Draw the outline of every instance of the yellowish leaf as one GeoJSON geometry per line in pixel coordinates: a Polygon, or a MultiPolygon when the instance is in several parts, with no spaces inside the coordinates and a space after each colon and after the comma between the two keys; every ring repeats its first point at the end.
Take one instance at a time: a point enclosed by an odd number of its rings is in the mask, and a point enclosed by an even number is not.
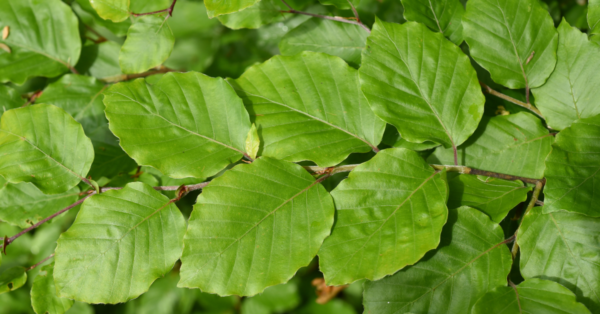
{"type": "Polygon", "coordinates": [[[253,123],[248,133],[247,138],[245,144],[246,152],[251,159],[255,159],[259,149],[260,141],[256,127],[253,123]]]}

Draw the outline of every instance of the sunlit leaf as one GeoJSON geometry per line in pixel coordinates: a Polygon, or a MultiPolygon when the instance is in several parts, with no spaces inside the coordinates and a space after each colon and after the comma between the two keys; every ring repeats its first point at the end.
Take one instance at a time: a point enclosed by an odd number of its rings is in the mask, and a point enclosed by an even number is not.
{"type": "Polygon", "coordinates": [[[409,21],[419,22],[424,24],[433,31],[443,33],[449,40],[458,45],[462,44],[463,36],[462,17],[465,11],[464,7],[460,0],[401,0],[404,7],[404,17],[409,21]]]}
{"type": "Polygon", "coordinates": [[[216,17],[220,15],[232,13],[240,11],[251,6],[260,1],[261,0],[205,0],[204,2],[207,9],[207,13],[209,18],[216,17]]]}
{"type": "Polygon", "coordinates": [[[295,56],[276,56],[262,64],[251,67],[237,80],[229,81],[243,100],[245,105],[258,129],[262,144],[259,154],[289,161],[312,160],[320,166],[332,166],[344,160],[352,152],[370,152],[380,141],[386,124],[374,115],[358,86],[358,72],[346,64],[342,59],[320,53],[304,52],[295,56]]]}
{"type": "Polygon", "coordinates": [[[590,34],[593,35],[591,39],[597,43],[600,39],[600,36],[598,36],[600,33],[600,0],[589,0],[588,5],[588,13],[587,17],[590,31],[590,34]]]}
{"type": "Polygon", "coordinates": [[[428,251],[437,247],[440,240],[440,234],[447,218],[446,202],[448,193],[444,172],[436,172],[415,152],[405,149],[396,148],[382,151],[369,161],[356,167],[331,193],[336,205],[336,223],[332,231],[332,235],[326,239],[319,253],[320,268],[328,285],[341,285],[365,278],[372,280],[377,280],[415,263],[428,251]]]}
{"type": "MultiPolygon", "coordinates": [[[[539,179],[543,177],[545,167],[544,161],[550,152],[553,138],[538,118],[528,113],[523,112],[506,116],[484,117],[479,127],[472,137],[458,148],[458,164],[478,169],[529,178],[539,179]]],[[[453,163],[453,149],[440,147],[428,158],[429,163],[449,165],[453,163]]]]}
{"type": "Polygon", "coordinates": [[[148,16],[143,16],[132,25],[127,34],[127,38],[121,48],[119,56],[119,62],[121,69],[124,73],[140,73],[162,64],[169,56],[173,48],[175,40],[174,36],[168,24],[165,19],[157,16],[150,15],[148,16]]]}
{"type": "Polygon", "coordinates": [[[491,74],[492,79],[497,83],[513,89],[529,87],[534,88],[544,84],[549,75],[553,72],[557,60],[556,52],[558,40],[558,36],[552,19],[548,13],[540,4],[539,0],[472,0],[467,2],[466,12],[463,17],[464,37],[469,46],[471,57],[491,74]]]}
{"type": "MultiPolygon", "coordinates": [[[[110,20],[106,20],[100,17],[97,12],[92,6],[90,2],[92,0],[76,0],[70,4],[73,10],[84,24],[88,25],[89,27],[96,28],[103,27],[117,36],[126,36],[128,29],[131,25],[130,18],[118,23],[115,23],[110,20]]],[[[85,46],[82,52],[82,58],[86,57],[85,50],[85,46]]]]}
{"type": "Polygon", "coordinates": [[[0,124],[0,174],[12,183],[31,182],[43,192],[47,194],[58,194],[68,191],[76,185],[86,176],[94,158],[93,146],[89,138],[85,136],[82,126],[63,110],[54,106],[41,104],[7,111],[2,116],[0,124]]]}
{"type": "Polygon", "coordinates": [[[109,19],[115,22],[121,22],[128,18],[130,14],[129,11],[129,6],[130,0],[90,0],[91,5],[96,11],[101,18],[105,19],[109,19]]]}
{"type": "Polygon", "coordinates": [[[17,289],[23,286],[27,281],[27,275],[25,267],[20,267],[16,266],[8,269],[0,273],[0,294],[6,293],[17,289]]]}
{"type": "Polygon", "coordinates": [[[222,78],[211,78],[199,73],[190,72],[185,74],[175,73],[165,74],[155,85],[147,85],[143,79],[112,85],[105,93],[106,115],[110,122],[109,126],[111,130],[120,140],[120,144],[127,153],[141,165],[149,165],[158,169],[164,174],[174,178],[194,177],[205,178],[214,175],[230,164],[239,160],[245,152],[245,140],[251,125],[248,115],[242,103],[233,90],[222,78]]]}
{"type": "Polygon", "coordinates": [[[257,128],[253,123],[252,126],[249,131],[246,140],[246,153],[253,159],[255,159],[257,155],[259,149],[260,141],[258,134],[257,128]]]}
{"type": "Polygon", "coordinates": [[[403,313],[468,313],[475,302],[487,292],[499,286],[506,285],[506,279],[511,267],[511,255],[507,246],[503,244],[504,234],[501,227],[481,212],[468,207],[449,210],[449,219],[443,230],[439,249],[429,253],[418,263],[401,271],[394,275],[378,281],[365,283],[364,302],[366,312],[382,314],[403,313]]]}
{"type": "Polygon", "coordinates": [[[40,272],[36,275],[31,291],[31,303],[36,313],[41,314],[62,314],[69,310],[73,304],[73,301],[68,299],[57,297],[53,276],[54,270],[54,262],[41,268],[40,272]]]}
{"type": "Polygon", "coordinates": [[[233,29],[248,28],[253,29],[272,22],[279,18],[280,19],[284,17],[281,12],[287,8],[280,0],[262,0],[257,2],[251,6],[240,11],[224,15],[220,15],[218,18],[221,23],[229,28],[233,29]]]}
{"type": "Polygon", "coordinates": [[[481,91],[475,71],[471,65],[468,57],[456,46],[450,42],[440,33],[434,33],[421,24],[410,22],[400,25],[377,20],[367,42],[367,48],[363,52],[360,73],[361,88],[376,114],[387,122],[395,126],[403,138],[411,142],[420,143],[430,141],[442,144],[446,147],[455,147],[463,143],[475,130],[482,116],[485,99],[481,91]]]}
{"type": "Polygon", "coordinates": [[[185,231],[185,220],[175,205],[164,196],[144,183],[131,183],[121,190],[112,190],[91,197],[84,202],[75,222],[59,239],[56,251],[54,275],[56,289],[60,297],[72,299],[88,303],[116,303],[128,301],[147,291],[153,281],[167,273],[181,256],[183,235],[185,231]]]}
{"type": "Polygon", "coordinates": [[[180,287],[199,288],[205,292],[227,295],[232,294],[250,296],[261,292],[267,287],[283,283],[290,279],[300,267],[307,266],[317,253],[325,237],[329,235],[334,216],[333,201],[325,189],[302,166],[262,156],[249,165],[240,164],[211,182],[200,195],[190,217],[188,229],[184,241],[185,247],[182,258],[180,287]]]}

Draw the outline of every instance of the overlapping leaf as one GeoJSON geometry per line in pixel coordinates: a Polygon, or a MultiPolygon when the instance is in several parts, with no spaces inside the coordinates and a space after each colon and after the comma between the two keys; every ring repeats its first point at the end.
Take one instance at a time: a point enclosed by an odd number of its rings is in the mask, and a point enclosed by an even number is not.
{"type": "Polygon", "coordinates": [[[131,26],[127,34],[127,37],[121,49],[119,56],[119,62],[121,69],[124,73],[140,73],[162,64],[169,56],[173,48],[175,40],[174,36],[168,24],[164,18],[150,15],[141,17],[136,23],[131,26]]]}
{"type": "Polygon", "coordinates": [[[545,176],[547,180],[547,184],[544,190],[545,196],[544,213],[563,210],[580,213],[595,217],[600,217],[600,209],[598,205],[600,198],[600,115],[591,118],[578,120],[557,135],[552,152],[547,158],[545,176]]]}
{"type": "MultiPolygon", "coordinates": [[[[117,36],[126,36],[128,29],[131,25],[131,20],[125,20],[119,23],[115,23],[110,20],[106,20],[99,16],[97,12],[93,7],[91,3],[89,3],[93,0],[76,0],[70,4],[73,10],[84,24],[94,28],[105,28],[117,36]]],[[[85,46],[82,50],[82,58],[86,57],[84,50],[85,50],[85,46]]],[[[156,3],[153,0],[152,3],[156,3]]]]}
{"type": "Polygon", "coordinates": [[[564,287],[551,281],[536,279],[529,279],[513,287],[499,287],[489,292],[478,301],[474,306],[471,312],[473,314],[506,314],[513,313],[517,314],[524,313],[571,314],[587,314],[591,312],[582,304],[576,302],[574,294],[564,287]]]}
{"type": "Polygon", "coordinates": [[[428,251],[438,246],[443,225],[446,223],[447,213],[446,201],[448,192],[445,180],[445,172],[436,172],[416,153],[406,149],[396,148],[382,151],[369,161],[356,167],[347,178],[330,193],[335,201],[337,213],[335,225],[331,236],[327,238],[319,253],[320,268],[328,285],[342,285],[364,278],[375,280],[394,273],[405,266],[414,264],[428,251]]]}
{"type": "Polygon", "coordinates": [[[469,206],[477,209],[487,214],[494,222],[499,223],[506,217],[507,213],[517,205],[527,199],[527,195],[531,188],[523,185],[522,181],[508,181],[500,179],[488,177],[468,175],[459,175],[448,181],[450,193],[448,203],[448,208],[456,208],[462,206],[469,206]]]}
{"type": "Polygon", "coordinates": [[[67,4],[59,0],[0,0],[0,30],[9,27],[9,36],[5,39],[0,39],[0,43],[7,45],[11,51],[0,50],[0,82],[10,81],[22,85],[29,77],[38,76],[54,77],[66,71],[77,63],[81,49],[81,41],[79,36],[77,19],[67,4]]]}
{"type": "Polygon", "coordinates": [[[578,301],[584,304],[594,313],[600,311],[600,260],[600,218],[592,218],[581,214],[561,212],[542,214],[542,207],[535,207],[529,214],[525,216],[517,236],[517,240],[521,250],[520,266],[522,275],[525,279],[538,278],[556,281],[575,293],[578,301]]]}
{"type": "Polygon", "coordinates": [[[65,193],[79,183],[87,174],[94,158],[93,148],[90,139],[85,136],[82,126],[63,110],[54,106],[42,104],[7,111],[3,114],[0,124],[0,174],[12,183],[31,182],[43,192],[47,194],[65,193]]]}
{"type": "Polygon", "coordinates": [[[0,85],[0,118],[4,112],[11,109],[18,108],[25,104],[26,100],[22,98],[16,90],[12,88],[5,85],[0,85]]]}
{"type": "Polygon", "coordinates": [[[587,17],[590,31],[591,36],[592,34],[591,40],[597,43],[600,41],[600,27],[600,0],[589,0],[588,5],[588,13],[587,17]]]}
{"type": "Polygon", "coordinates": [[[82,50],[82,55],[80,60],[76,67],[77,70],[82,74],[88,75],[105,81],[110,82],[122,79],[123,75],[118,60],[121,45],[115,42],[109,41],[98,44],[85,46],[82,50]]]}
{"type": "Polygon", "coordinates": [[[207,13],[209,18],[220,16],[218,15],[228,14],[240,11],[251,6],[260,1],[261,0],[206,0],[204,2],[207,9],[207,13]]]}
{"type": "Polygon", "coordinates": [[[130,14],[129,9],[130,0],[94,0],[90,1],[91,5],[96,11],[101,18],[105,19],[109,19],[115,22],[121,22],[128,18],[130,14]]]}
{"type": "Polygon", "coordinates": [[[333,201],[325,189],[301,166],[267,157],[261,157],[249,165],[239,165],[212,181],[199,197],[190,218],[184,241],[185,247],[182,258],[180,287],[199,288],[203,291],[223,295],[253,295],[261,292],[267,287],[283,283],[290,279],[300,267],[307,266],[315,256],[325,238],[330,232],[334,217],[333,201]]]}
{"type": "Polygon", "coordinates": [[[164,196],[144,183],[131,183],[121,190],[114,190],[95,195],[85,201],[73,225],[59,238],[55,259],[54,278],[58,296],[88,303],[116,303],[128,301],[147,291],[153,281],[167,273],[181,256],[183,235],[185,231],[185,220],[175,205],[164,196]]]}
{"type": "Polygon", "coordinates": [[[16,267],[12,267],[0,273],[0,294],[6,293],[17,289],[23,286],[27,281],[27,277],[26,268],[17,266],[16,267]]]}
{"type": "Polygon", "coordinates": [[[92,141],[95,157],[89,175],[95,179],[103,177],[111,178],[120,173],[125,173],[135,168],[136,164],[121,148],[116,137],[110,132],[104,112],[105,107],[102,101],[101,93],[105,90],[106,86],[95,79],[90,77],[69,74],[62,77],[56,82],[49,84],[37,100],[39,102],[52,104],[63,109],[82,125],[86,134],[92,141]]]}
{"type": "Polygon", "coordinates": [[[358,87],[358,72],[339,58],[320,53],[304,52],[295,56],[276,56],[262,64],[251,67],[238,79],[229,81],[243,100],[245,105],[258,129],[262,144],[259,154],[289,161],[312,160],[320,166],[333,166],[344,160],[352,152],[368,152],[379,144],[386,124],[371,112],[366,99],[358,87]]]}
{"type": "Polygon", "coordinates": [[[404,17],[409,21],[419,22],[424,24],[433,31],[443,33],[449,40],[458,45],[462,44],[463,36],[462,17],[465,11],[464,7],[460,0],[430,0],[426,1],[420,0],[401,0],[404,7],[404,17]]]}
{"type": "Polygon", "coordinates": [[[366,312],[382,314],[401,313],[468,313],[475,302],[487,292],[495,288],[506,284],[506,279],[511,267],[511,255],[507,246],[503,244],[504,234],[500,226],[492,221],[484,214],[477,210],[467,207],[449,210],[449,219],[442,232],[440,245],[437,250],[429,253],[418,263],[401,271],[394,275],[375,282],[365,283],[364,302],[366,312]]]}
{"type": "MultiPolygon", "coordinates": [[[[528,113],[522,112],[505,116],[484,117],[479,128],[471,138],[458,148],[458,160],[459,164],[478,169],[529,178],[539,179],[543,177],[545,168],[544,161],[550,152],[553,138],[538,118],[528,113]]],[[[431,164],[453,164],[453,153],[452,149],[440,147],[427,159],[431,164]]]]}
{"type": "Polygon", "coordinates": [[[53,277],[54,271],[54,262],[41,268],[40,272],[36,275],[31,291],[31,304],[36,313],[41,314],[63,314],[72,307],[74,301],[64,298],[60,298],[57,296],[53,277]]]}
{"type": "Polygon", "coordinates": [[[450,42],[440,33],[434,33],[421,24],[410,22],[400,25],[377,20],[367,42],[367,48],[363,52],[360,73],[361,88],[377,115],[397,128],[403,138],[411,142],[419,143],[431,141],[442,144],[446,147],[455,147],[463,143],[475,130],[482,116],[485,99],[481,91],[475,71],[471,65],[468,57],[456,46],[450,42]]]}
{"type": "Polygon", "coordinates": [[[529,87],[534,88],[543,85],[548,77],[553,72],[557,59],[556,52],[558,40],[558,35],[554,27],[552,19],[546,10],[540,4],[538,0],[473,0],[467,2],[466,12],[463,17],[464,37],[469,46],[471,57],[491,74],[492,79],[497,83],[513,89],[529,87]]]}
{"type": "Polygon", "coordinates": [[[250,126],[250,121],[241,101],[225,81],[218,78],[211,78],[199,73],[190,72],[185,74],[166,73],[156,84],[150,86],[142,79],[114,85],[105,92],[106,115],[110,122],[109,128],[120,140],[122,148],[141,165],[151,165],[172,178],[194,177],[205,178],[216,174],[228,165],[237,161],[243,156],[245,149],[245,142],[250,126]]]}
{"type": "Polygon", "coordinates": [[[310,51],[321,52],[340,57],[353,66],[358,66],[361,62],[361,54],[366,44],[367,32],[359,26],[356,25],[316,18],[311,18],[298,26],[286,34],[279,43],[279,48],[282,55],[294,55],[303,51],[310,51]]]}
{"type": "Polygon", "coordinates": [[[532,90],[536,100],[536,105],[542,113],[550,127],[557,130],[561,130],[569,126],[577,119],[588,118],[600,114],[600,107],[597,102],[600,97],[600,77],[596,74],[600,73],[600,46],[589,41],[586,35],[563,20],[558,29],[559,37],[558,52],[558,58],[556,69],[548,79],[547,83],[539,88],[532,90]]]}
{"type": "Polygon", "coordinates": [[[232,29],[249,28],[259,28],[259,27],[272,22],[279,18],[283,18],[281,11],[288,8],[279,0],[262,0],[241,11],[219,16],[218,19],[224,25],[232,29]]]}

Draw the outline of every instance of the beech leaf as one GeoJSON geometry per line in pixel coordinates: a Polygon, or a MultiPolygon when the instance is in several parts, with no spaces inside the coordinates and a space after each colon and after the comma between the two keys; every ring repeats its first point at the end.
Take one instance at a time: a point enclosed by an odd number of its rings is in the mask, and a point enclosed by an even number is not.
{"type": "Polygon", "coordinates": [[[127,34],[127,37],[121,48],[119,56],[119,63],[122,71],[127,74],[140,73],[162,64],[170,55],[174,45],[175,38],[165,18],[149,15],[142,17],[131,26],[127,34]]]}
{"type": "Polygon", "coordinates": [[[253,123],[248,133],[246,140],[246,153],[253,159],[255,159],[257,155],[259,149],[260,141],[258,134],[257,128],[256,127],[253,123]]]}
{"type": "Polygon", "coordinates": [[[204,3],[207,9],[207,13],[209,18],[213,18],[224,14],[228,14],[240,11],[251,6],[262,0],[205,0],[204,3]]]}
{"type": "Polygon", "coordinates": [[[419,22],[424,24],[433,31],[442,33],[451,41],[457,45],[461,44],[463,40],[463,36],[462,17],[465,11],[464,7],[460,0],[401,0],[404,7],[404,17],[409,21],[419,22]]]}
{"type": "Polygon", "coordinates": [[[27,281],[27,277],[26,268],[17,266],[15,267],[9,268],[0,273],[0,294],[6,293],[17,289],[23,286],[27,281]]]}
{"type": "Polygon", "coordinates": [[[73,306],[73,301],[65,298],[60,298],[57,296],[53,277],[54,271],[54,263],[42,267],[40,271],[35,278],[31,291],[31,301],[34,311],[39,314],[62,314],[69,310],[73,306]]]}

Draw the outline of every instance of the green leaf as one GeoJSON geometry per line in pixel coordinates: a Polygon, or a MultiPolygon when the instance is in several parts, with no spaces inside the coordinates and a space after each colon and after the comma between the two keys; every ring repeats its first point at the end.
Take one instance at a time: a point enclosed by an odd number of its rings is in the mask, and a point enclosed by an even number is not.
{"type": "Polygon", "coordinates": [[[482,176],[467,175],[463,174],[455,177],[448,181],[450,191],[448,203],[448,208],[456,208],[462,206],[469,206],[479,210],[490,216],[492,221],[499,223],[504,219],[510,210],[520,203],[527,199],[527,195],[531,188],[523,185],[522,181],[508,181],[500,179],[482,176]]]}
{"type": "Polygon", "coordinates": [[[0,175],[4,176],[10,183],[31,182],[43,192],[47,194],[57,194],[66,192],[75,186],[86,176],[94,158],[93,148],[90,139],[85,136],[82,126],[63,110],[54,106],[42,104],[7,111],[2,116],[0,124],[0,175]]]}
{"type": "Polygon", "coordinates": [[[473,314],[488,314],[533,313],[564,314],[562,313],[579,314],[591,313],[583,304],[576,302],[575,297],[572,292],[560,285],[551,281],[536,279],[530,279],[523,282],[517,286],[511,287],[498,287],[484,295],[474,306],[471,312],[473,314]]]}
{"type": "MultiPolygon", "coordinates": [[[[458,148],[458,158],[459,164],[478,169],[529,178],[539,179],[543,178],[545,166],[543,162],[550,152],[553,138],[538,118],[528,113],[523,112],[505,116],[487,117],[483,118],[480,126],[471,138],[458,148]]],[[[429,163],[449,165],[453,163],[453,149],[440,147],[428,158],[429,163]]]]}
{"type": "Polygon", "coordinates": [[[22,98],[16,90],[5,85],[0,85],[0,118],[4,112],[11,109],[18,108],[24,105],[26,100],[22,98]]]}
{"type": "Polygon", "coordinates": [[[233,29],[248,28],[253,29],[258,28],[263,25],[268,24],[276,20],[284,17],[281,11],[288,8],[279,0],[262,0],[241,11],[219,16],[218,18],[221,23],[229,28],[233,29]]]}
{"type": "Polygon", "coordinates": [[[76,68],[81,74],[92,76],[99,79],[103,79],[108,82],[109,82],[123,78],[123,74],[121,71],[118,61],[119,53],[121,48],[120,44],[110,41],[98,44],[85,46],[82,50],[82,56],[76,68]]]}
{"type": "Polygon", "coordinates": [[[18,184],[9,184],[0,191],[0,220],[24,228],[30,227],[41,220],[76,202],[80,191],[79,188],[75,187],[64,193],[55,195],[47,195],[43,193],[31,183],[20,183],[18,184]]]}
{"type": "Polygon", "coordinates": [[[261,292],[267,287],[287,282],[300,267],[307,266],[315,256],[325,238],[329,235],[334,217],[333,201],[325,189],[301,166],[262,156],[249,165],[240,164],[212,181],[199,196],[190,218],[184,241],[185,246],[182,258],[181,277],[178,287],[199,288],[205,292],[226,295],[250,296],[261,292]]]}
{"type": "MultiPolygon", "coordinates": [[[[124,22],[115,23],[109,20],[106,20],[100,17],[97,12],[92,6],[90,2],[92,0],[76,0],[70,4],[73,10],[84,24],[94,28],[105,28],[116,36],[122,37],[126,35],[128,30],[131,25],[131,21],[129,19],[122,21],[124,22]]],[[[82,58],[86,57],[85,51],[85,47],[82,51],[82,58]]]]}
{"type": "Polygon", "coordinates": [[[255,159],[257,155],[259,149],[260,141],[258,134],[257,128],[256,127],[253,123],[248,133],[245,144],[246,144],[246,153],[253,159],[255,159]]]}
{"type": "Polygon", "coordinates": [[[103,177],[110,178],[120,173],[129,171],[135,168],[136,164],[121,148],[116,137],[110,132],[104,112],[105,107],[102,101],[102,92],[106,89],[105,85],[93,78],[79,75],[69,74],[63,76],[57,81],[48,85],[37,101],[43,103],[49,103],[61,108],[71,115],[77,122],[81,123],[86,135],[91,139],[95,157],[88,175],[95,179],[103,177]]]}
{"type": "Polygon", "coordinates": [[[331,193],[336,205],[336,222],[331,235],[325,241],[319,253],[320,268],[328,285],[337,285],[346,284],[361,279],[378,280],[418,261],[428,251],[434,249],[439,245],[441,230],[447,219],[447,210],[446,203],[448,192],[445,180],[445,172],[435,172],[416,152],[399,148],[382,150],[373,159],[356,167],[331,193]]]}
{"type": "Polygon", "coordinates": [[[380,141],[386,124],[374,115],[358,86],[358,72],[339,58],[320,53],[303,52],[295,56],[276,56],[262,64],[251,67],[238,79],[229,81],[243,100],[245,105],[257,127],[263,145],[259,154],[289,161],[311,160],[320,166],[333,166],[344,160],[352,152],[370,152],[380,141]]]}
{"type": "Polygon", "coordinates": [[[421,0],[401,0],[404,7],[404,17],[409,21],[419,22],[424,24],[433,31],[441,33],[454,43],[460,45],[463,40],[463,34],[462,17],[465,11],[462,3],[458,0],[431,0],[427,1],[421,0]]]}
{"type": "Polygon", "coordinates": [[[590,32],[593,41],[598,41],[600,36],[596,36],[600,34],[600,0],[589,0],[588,5],[588,14],[587,16],[590,32]]]}
{"type": "Polygon", "coordinates": [[[162,64],[169,56],[174,46],[175,38],[168,24],[165,19],[157,16],[150,15],[141,17],[136,23],[132,25],[127,34],[127,38],[121,48],[119,56],[119,63],[122,71],[127,74],[140,73],[162,64]]]}
{"type": "Polygon", "coordinates": [[[199,73],[167,73],[155,85],[147,85],[143,79],[112,85],[105,93],[106,115],[110,122],[109,126],[111,130],[120,140],[122,148],[141,165],[149,165],[158,169],[164,174],[174,178],[196,177],[205,178],[216,174],[227,166],[239,160],[245,152],[245,140],[251,125],[248,115],[242,103],[233,90],[222,78],[211,78],[199,73]]]}
{"type": "Polygon", "coordinates": [[[497,83],[513,89],[529,87],[534,88],[543,85],[555,67],[558,36],[552,19],[548,13],[540,4],[539,0],[473,0],[467,2],[466,12],[463,17],[464,37],[469,46],[471,57],[491,74],[492,79],[497,83]]]}
{"type": "Polygon", "coordinates": [[[0,8],[0,29],[9,26],[9,34],[7,38],[0,41],[10,47],[11,53],[0,50],[0,82],[10,81],[20,85],[24,83],[28,78],[35,76],[55,77],[66,71],[78,61],[81,50],[81,41],[79,35],[77,19],[68,5],[59,0],[0,0],[0,8]]]}
{"type": "Polygon", "coordinates": [[[304,51],[308,51],[321,52],[340,57],[353,66],[358,66],[361,62],[361,52],[364,50],[368,33],[363,29],[360,26],[317,18],[311,18],[298,26],[286,34],[279,43],[279,48],[282,55],[294,55],[304,51]]]}
{"type": "Polygon", "coordinates": [[[507,276],[511,268],[511,255],[504,241],[504,234],[501,227],[479,211],[468,207],[449,210],[448,222],[444,227],[439,248],[435,251],[429,253],[418,263],[380,281],[365,283],[364,304],[366,312],[387,314],[396,313],[469,313],[473,304],[487,292],[498,286],[505,285],[507,276]]]}
{"type": "Polygon", "coordinates": [[[105,19],[109,19],[115,22],[121,22],[127,19],[130,15],[129,10],[129,6],[130,0],[94,0],[90,1],[91,5],[96,11],[101,18],[105,19]]]}
{"type": "Polygon", "coordinates": [[[586,35],[563,20],[558,29],[559,37],[557,66],[555,70],[549,78],[546,84],[532,91],[535,97],[536,105],[545,117],[548,124],[552,129],[561,130],[569,126],[577,119],[588,118],[600,114],[600,109],[596,102],[600,97],[600,89],[596,88],[600,85],[600,78],[597,74],[600,70],[600,46],[589,41],[586,35]]]}
{"type": "Polygon", "coordinates": [[[544,213],[554,212],[562,210],[580,213],[595,217],[600,217],[600,209],[597,205],[600,200],[600,186],[596,183],[600,178],[600,143],[598,139],[600,135],[600,115],[594,117],[575,121],[571,126],[558,133],[551,153],[546,160],[546,167],[545,176],[548,182],[544,191],[545,196],[544,203],[544,213]]]}
{"type": "Polygon", "coordinates": [[[524,218],[517,235],[517,241],[521,249],[520,268],[524,279],[539,278],[555,281],[566,287],[577,295],[577,302],[582,302],[594,313],[600,312],[600,280],[600,264],[598,260],[600,241],[600,218],[593,218],[579,214],[562,212],[542,214],[542,207],[535,207],[524,218]]]}
{"type": "Polygon", "coordinates": [[[485,100],[478,82],[476,73],[471,65],[468,57],[455,45],[450,42],[440,33],[434,33],[421,24],[410,22],[401,25],[377,20],[367,42],[367,49],[363,50],[362,65],[359,71],[362,90],[369,101],[375,113],[385,121],[395,126],[403,138],[411,142],[420,143],[431,141],[442,144],[446,147],[455,147],[463,143],[475,130],[483,114],[485,100]]]}
{"type": "Polygon", "coordinates": [[[324,5],[332,5],[342,10],[347,10],[351,9],[351,5],[350,3],[351,1],[352,5],[357,6],[360,2],[360,0],[319,0],[320,3],[324,5]]]}
{"type": "Polygon", "coordinates": [[[203,2],[183,1],[185,2],[177,2],[173,15],[168,20],[169,25],[174,35],[177,39],[213,35],[206,32],[213,32],[221,28],[218,19],[208,19],[206,7],[203,2]]]}
{"type": "Polygon", "coordinates": [[[204,2],[207,9],[207,13],[209,18],[213,18],[220,15],[232,13],[240,11],[251,6],[260,1],[261,0],[205,0],[204,2]]]}
{"type": "Polygon", "coordinates": [[[324,304],[320,304],[315,302],[310,302],[305,306],[298,310],[291,313],[298,314],[333,314],[331,313],[340,314],[357,314],[356,310],[349,304],[337,298],[336,298],[324,304]]]}
{"type": "Polygon", "coordinates": [[[298,282],[293,281],[288,282],[288,283],[270,287],[268,288],[262,293],[252,297],[244,299],[241,307],[242,313],[254,314],[254,312],[263,311],[266,313],[287,313],[295,308],[300,304],[301,300],[298,288],[298,282]]]}
{"type": "Polygon", "coordinates": [[[167,273],[181,256],[183,235],[185,231],[185,220],[175,205],[164,196],[144,183],[131,183],[121,190],[113,190],[92,196],[83,203],[80,211],[73,225],[59,237],[56,251],[54,277],[58,296],[88,303],[120,303],[133,299],[147,291],[153,281],[167,273]]]}
{"type": "Polygon", "coordinates": [[[416,151],[423,151],[431,149],[441,145],[430,141],[422,143],[412,143],[401,137],[399,133],[395,127],[388,124],[381,142],[391,147],[404,148],[416,151]]]}
{"type": "Polygon", "coordinates": [[[54,262],[41,268],[41,270],[35,278],[31,291],[31,303],[36,313],[41,314],[62,314],[69,310],[73,306],[73,301],[68,299],[57,297],[53,276],[54,270],[54,262]]]}
{"type": "Polygon", "coordinates": [[[20,267],[16,266],[18,267],[13,267],[6,270],[0,274],[0,294],[6,293],[17,289],[23,286],[27,281],[27,275],[25,267],[20,267]]]}
{"type": "MultiPolygon", "coordinates": [[[[148,292],[144,293],[141,297],[131,301],[127,304],[125,314],[188,314],[192,313],[191,308],[193,307],[198,295],[199,290],[183,289],[178,289],[176,287],[179,277],[174,271],[162,278],[160,278],[153,283],[148,292]]],[[[204,314],[205,312],[199,312],[204,314]]]]}

